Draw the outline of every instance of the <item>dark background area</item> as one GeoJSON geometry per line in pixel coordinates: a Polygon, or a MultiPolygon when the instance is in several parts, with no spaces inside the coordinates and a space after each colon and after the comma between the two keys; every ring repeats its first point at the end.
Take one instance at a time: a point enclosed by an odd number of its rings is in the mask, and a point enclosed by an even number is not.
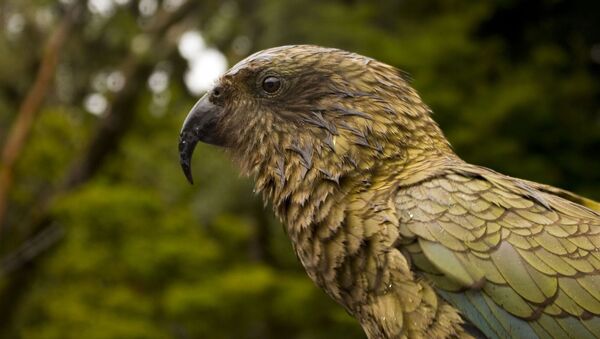
{"type": "Polygon", "coordinates": [[[281,227],[253,193],[251,181],[240,177],[222,151],[202,144],[194,155],[196,186],[189,186],[180,171],[177,150],[178,132],[184,117],[201,93],[189,91],[184,78],[191,64],[178,50],[181,35],[191,31],[201,35],[207,47],[220,51],[230,66],[254,51],[283,44],[308,43],[341,48],[373,57],[409,72],[418,91],[435,112],[434,117],[463,159],[511,175],[561,187],[600,200],[600,2],[592,0],[483,1],[453,0],[354,1],[264,0],[260,1],[108,0],[1,0],[0,13],[0,338],[364,338],[358,324],[309,281],[293,254],[281,227]]]}

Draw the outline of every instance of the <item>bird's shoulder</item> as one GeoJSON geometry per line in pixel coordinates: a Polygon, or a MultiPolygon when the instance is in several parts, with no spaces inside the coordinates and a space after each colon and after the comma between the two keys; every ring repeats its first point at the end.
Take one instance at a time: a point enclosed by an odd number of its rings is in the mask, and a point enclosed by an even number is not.
{"type": "Polygon", "coordinates": [[[504,175],[483,167],[463,163],[433,170],[419,180],[408,185],[398,185],[392,195],[399,217],[414,223],[423,222],[445,220],[452,221],[462,224],[472,222],[471,229],[475,229],[484,224],[489,227],[488,223],[497,224],[498,230],[505,232],[516,232],[520,229],[525,229],[521,233],[531,232],[535,234],[542,230],[552,233],[557,237],[569,237],[600,232],[600,212],[598,203],[565,190],[504,175]]]}
{"type": "Polygon", "coordinates": [[[567,331],[580,331],[584,334],[600,333],[600,234],[600,213],[579,203],[574,194],[547,186],[509,177],[481,167],[464,164],[445,169],[439,169],[427,178],[408,186],[400,186],[394,196],[398,216],[402,249],[410,258],[415,268],[439,290],[457,296],[457,300],[467,304],[467,292],[484,299],[496,310],[496,319],[502,313],[536,327],[533,332],[540,333],[558,331],[554,327],[567,331]],[[576,319],[584,319],[572,326],[562,324],[576,319]]]}

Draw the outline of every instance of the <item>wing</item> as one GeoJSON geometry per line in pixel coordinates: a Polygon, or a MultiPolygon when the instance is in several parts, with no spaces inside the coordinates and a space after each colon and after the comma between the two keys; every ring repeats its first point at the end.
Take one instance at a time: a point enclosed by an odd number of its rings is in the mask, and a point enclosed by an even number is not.
{"type": "Polygon", "coordinates": [[[437,291],[458,309],[490,338],[521,337],[591,338],[600,337],[600,214],[545,190],[537,189],[527,182],[507,177],[485,169],[470,166],[465,169],[451,171],[399,190],[395,203],[400,221],[400,233],[405,240],[403,250],[411,259],[415,269],[432,282],[437,291]]]}
{"type": "Polygon", "coordinates": [[[593,210],[600,213],[600,203],[565,190],[547,185],[537,183],[533,182],[525,181],[525,183],[534,188],[544,192],[559,196],[563,198],[593,210]]]}

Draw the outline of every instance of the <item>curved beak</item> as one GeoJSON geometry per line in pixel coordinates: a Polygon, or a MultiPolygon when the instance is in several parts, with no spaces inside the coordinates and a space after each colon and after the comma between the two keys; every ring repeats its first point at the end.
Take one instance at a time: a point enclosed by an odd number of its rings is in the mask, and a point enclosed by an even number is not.
{"type": "Polygon", "coordinates": [[[193,178],[191,172],[191,160],[195,147],[199,141],[211,144],[220,145],[219,139],[217,135],[216,127],[216,123],[222,112],[222,108],[210,102],[208,92],[197,102],[187,116],[183,124],[180,134],[179,142],[180,164],[185,175],[188,181],[193,185],[193,178]]]}

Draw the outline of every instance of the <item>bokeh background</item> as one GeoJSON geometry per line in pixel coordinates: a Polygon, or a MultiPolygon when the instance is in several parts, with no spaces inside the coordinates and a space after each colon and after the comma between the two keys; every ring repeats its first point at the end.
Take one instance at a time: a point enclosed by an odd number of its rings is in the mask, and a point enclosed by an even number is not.
{"type": "Polygon", "coordinates": [[[0,0],[0,338],[364,338],[358,325],[308,280],[292,252],[281,226],[253,193],[251,181],[240,177],[221,150],[201,145],[195,154],[194,169],[197,185],[189,187],[179,169],[177,147],[179,128],[188,110],[221,72],[252,52],[281,44],[310,43],[342,48],[370,56],[406,70],[460,156],[467,160],[511,175],[548,183],[600,200],[600,2],[593,0],[472,1],[468,0],[337,1],[283,0],[192,1],[178,0],[0,0]]]}

